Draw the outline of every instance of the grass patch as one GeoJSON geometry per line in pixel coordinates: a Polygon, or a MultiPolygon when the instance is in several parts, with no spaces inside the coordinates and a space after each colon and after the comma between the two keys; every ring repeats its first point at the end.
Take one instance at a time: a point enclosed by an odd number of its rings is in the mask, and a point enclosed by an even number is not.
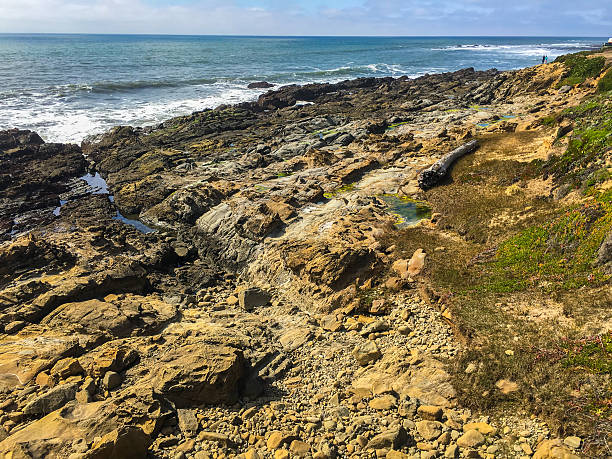
{"type": "Polygon", "coordinates": [[[574,108],[565,111],[565,115],[574,121],[576,125],[567,149],[562,155],[553,157],[543,165],[543,169],[554,177],[558,183],[570,185],[573,189],[585,188],[595,184],[592,180],[598,171],[605,167],[607,157],[609,157],[612,149],[612,106],[609,95],[601,95],[585,102],[574,108]]]}
{"type": "Polygon", "coordinates": [[[602,77],[598,83],[598,91],[601,92],[607,92],[612,90],[612,69],[609,69],[603,77],[602,77]]]}
{"type": "Polygon", "coordinates": [[[593,78],[599,76],[605,65],[605,57],[599,57],[591,58],[582,53],[561,56],[554,61],[562,63],[568,68],[567,75],[558,83],[557,87],[568,85],[572,86],[583,83],[588,78],[593,78]]]}
{"type": "Polygon", "coordinates": [[[425,273],[436,296],[450,308],[455,326],[470,343],[470,347],[451,364],[451,373],[461,403],[472,409],[515,413],[523,408],[547,420],[554,433],[561,435],[577,434],[585,439],[584,452],[599,458],[612,429],[612,395],[610,377],[612,335],[599,331],[597,336],[588,337],[590,328],[601,327],[610,319],[610,276],[595,264],[599,247],[612,228],[612,190],[603,190],[600,185],[610,179],[609,162],[612,126],[609,97],[603,94],[544,120],[542,124],[553,126],[561,117],[574,121],[574,130],[565,153],[546,161],[538,160],[527,162],[513,160],[513,155],[524,155],[540,134],[506,133],[483,137],[480,151],[460,160],[452,170],[452,179],[423,194],[435,212],[441,212],[437,230],[418,228],[395,231],[393,238],[397,258],[409,258],[418,247],[427,252],[425,273]],[[573,205],[529,195],[526,185],[531,179],[544,179],[552,176],[556,186],[570,185],[593,198],[573,205]],[[520,389],[505,396],[495,385],[501,378],[515,381],[520,389]],[[457,235],[451,238],[440,230],[457,235]]]}

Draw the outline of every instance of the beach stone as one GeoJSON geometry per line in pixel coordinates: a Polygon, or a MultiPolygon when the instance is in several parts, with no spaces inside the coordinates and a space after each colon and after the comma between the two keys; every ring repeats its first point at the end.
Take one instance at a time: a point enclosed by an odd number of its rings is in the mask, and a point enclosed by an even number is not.
{"type": "Polygon", "coordinates": [[[290,433],[278,431],[274,431],[268,438],[266,445],[270,450],[275,450],[281,447],[284,443],[289,443],[296,438],[294,435],[290,433]]]}
{"type": "Polygon", "coordinates": [[[476,430],[485,435],[494,435],[497,431],[497,429],[490,425],[484,422],[478,422],[474,423],[468,423],[463,426],[464,432],[471,430],[476,430]]]}
{"type": "Polygon", "coordinates": [[[578,449],[582,443],[582,439],[580,437],[574,436],[569,436],[564,439],[563,443],[567,446],[574,449],[578,449]]]}
{"type": "Polygon", "coordinates": [[[290,445],[289,450],[294,454],[300,457],[302,457],[310,453],[310,445],[302,441],[298,440],[293,440],[290,445]]]}
{"type": "Polygon", "coordinates": [[[275,450],[274,457],[276,459],[289,459],[290,457],[289,451],[285,449],[280,449],[276,451],[275,450]]]}
{"type": "Polygon", "coordinates": [[[453,445],[448,446],[444,454],[444,457],[448,459],[453,459],[457,457],[458,457],[459,449],[457,445],[453,444],[453,445]]]}
{"type": "Polygon", "coordinates": [[[426,440],[432,440],[437,438],[441,435],[443,426],[440,422],[424,420],[416,422],[416,428],[419,434],[426,440]]]}
{"type": "Polygon", "coordinates": [[[354,357],[357,361],[360,366],[366,366],[381,358],[382,355],[378,347],[374,341],[368,341],[361,344],[357,345],[354,349],[352,353],[354,357]]]}
{"type": "Polygon", "coordinates": [[[406,454],[402,452],[391,449],[386,455],[386,459],[408,459],[411,457],[406,454]]]}
{"type": "Polygon", "coordinates": [[[226,447],[233,447],[234,443],[227,434],[215,432],[207,431],[203,431],[198,434],[198,439],[201,441],[208,441],[217,443],[226,447]]]}
{"type": "Polygon", "coordinates": [[[323,329],[328,331],[335,332],[340,331],[343,327],[342,321],[337,319],[335,315],[331,314],[325,316],[321,319],[320,324],[323,329]]]}
{"type": "Polygon", "coordinates": [[[477,447],[484,444],[485,440],[484,436],[478,431],[474,429],[475,430],[470,430],[466,432],[461,436],[457,440],[457,445],[463,448],[472,448],[477,447]]]}
{"type": "Polygon", "coordinates": [[[372,399],[369,403],[370,408],[377,410],[389,410],[395,407],[397,403],[397,401],[395,397],[391,395],[385,395],[383,396],[372,399]]]}
{"type": "Polygon", "coordinates": [[[177,409],[178,424],[180,429],[185,435],[189,436],[194,435],[198,431],[199,423],[194,410],[190,409],[177,409]]]}
{"type": "Polygon", "coordinates": [[[105,372],[102,382],[104,388],[110,391],[118,387],[122,384],[122,379],[121,375],[117,373],[112,371],[105,372]]]}
{"type": "Polygon", "coordinates": [[[579,459],[579,456],[575,454],[567,447],[563,443],[561,439],[552,439],[550,440],[546,440],[540,443],[537,448],[536,451],[532,457],[532,459],[579,459]]]}
{"type": "Polygon", "coordinates": [[[408,432],[402,427],[395,429],[389,430],[373,437],[367,444],[366,448],[369,450],[375,450],[393,448],[398,449],[407,444],[410,439],[408,432]]]}
{"type": "Polygon", "coordinates": [[[424,420],[437,421],[442,421],[443,410],[441,407],[429,405],[422,405],[418,407],[417,412],[424,420]]]}

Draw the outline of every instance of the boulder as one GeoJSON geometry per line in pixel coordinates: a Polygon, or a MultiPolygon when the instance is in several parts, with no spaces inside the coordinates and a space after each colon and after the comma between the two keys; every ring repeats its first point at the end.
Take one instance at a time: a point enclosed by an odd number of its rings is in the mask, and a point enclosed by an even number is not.
{"type": "Polygon", "coordinates": [[[545,440],[538,445],[532,459],[579,459],[579,456],[575,454],[567,447],[563,443],[561,439],[553,439],[549,440],[545,440]]]}
{"type": "Polygon", "coordinates": [[[434,421],[423,420],[416,423],[416,427],[418,432],[425,440],[429,441],[438,438],[442,432],[442,428],[443,426],[440,422],[434,421]]]}
{"type": "Polygon", "coordinates": [[[159,356],[153,382],[156,391],[169,399],[180,408],[186,408],[203,404],[232,403],[236,401],[238,396],[239,381],[244,374],[245,368],[245,362],[241,351],[232,347],[211,345],[201,342],[189,341],[178,348],[172,347],[168,348],[159,356]]]}
{"type": "Polygon", "coordinates": [[[270,302],[271,298],[270,294],[256,287],[253,287],[244,289],[239,292],[238,297],[240,307],[247,311],[251,311],[257,307],[265,306],[270,302]]]}
{"type": "Polygon", "coordinates": [[[402,427],[400,427],[395,429],[389,430],[373,437],[367,444],[366,449],[371,450],[387,449],[391,448],[395,449],[399,449],[406,445],[410,441],[410,437],[406,430],[402,427]]]}
{"type": "Polygon", "coordinates": [[[75,383],[69,383],[54,387],[41,395],[35,398],[24,407],[23,411],[25,415],[33,416],[50,413],[65,405],[68,402],[75,399],[76,393],[79,386],[75,383]]]}
{"type": "Polygon", "coordinates": [[[357,361],[361,366],[366,366],[374,362],[379,359],[382,355],[380,351],[374,341],[367,341],[362,344],[356,346],[352,352],[353,355],[357,361]]]}
{"type": "Polygon", "coordinates": [[[113,371],[109,371],[105,373],[105,374],[102,380],[102,385],[106,390],[110,391],[115,389],[121,385],[122,379],[121,375],[113,371]]]}
{"type": "Polygon", "coordinates": [[[484,444],[485,442],[485,438],[477,429],[473,429],[467,431],[461,436],[457,439],[457,445],[463,448],[475,448],[484,444]]]}
{"type": "Polygon", "coordinates": [[[259,82],[255,82],[248,84],[247,88],[250,89],[266,89],[274,87],[276,85],[267,82],[265,81],[261,81],[259,82]]]}

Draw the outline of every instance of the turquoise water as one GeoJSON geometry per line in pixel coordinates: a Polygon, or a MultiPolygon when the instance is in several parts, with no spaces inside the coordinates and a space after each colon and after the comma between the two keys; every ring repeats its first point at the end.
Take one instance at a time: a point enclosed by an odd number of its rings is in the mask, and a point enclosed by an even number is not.
{"type": "Polygon", "coordinates": [[[47,141],[80,141],[87,135],[102,132],[117,124],[149,125],[171,117],[219,105],[255,99],[263,90],[247,90],[248,83],[263,80],[278,84],[336,81],[367,76],[418,76],[428,73],[452,71],[467,67],[479,69],[497,68],[501,70],[525,67],[540,63],[543,53],[553,58],[559,55],[601,45],[603,38],[369,38],[347,37],[254,37],[97,35],[40,35],[0,34],[0,129],[15,127],[37,130],[47,141]]]}

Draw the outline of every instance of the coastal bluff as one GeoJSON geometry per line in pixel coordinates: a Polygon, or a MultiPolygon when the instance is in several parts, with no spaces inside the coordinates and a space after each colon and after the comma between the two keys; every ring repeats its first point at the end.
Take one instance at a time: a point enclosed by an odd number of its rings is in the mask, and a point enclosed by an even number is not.
{"type": "Polygon", "coordinates": [[[249,102],[198,112],[146,128],[119,126],[76,145],[48,143],[31,130],[0,130],[0,451],[7,458],[169,458],[173,459],[268,458],[559,458],[604,457],[609,452],[612,351],[612,201],[611,50],[564,56],[550,64],[508,72],[464,70],[415,78],[364,78],[336,83],[278,87],[249,102]],[[420,189],[418,174],[466,143],[471,147],[433,186],[420,189]]]}

